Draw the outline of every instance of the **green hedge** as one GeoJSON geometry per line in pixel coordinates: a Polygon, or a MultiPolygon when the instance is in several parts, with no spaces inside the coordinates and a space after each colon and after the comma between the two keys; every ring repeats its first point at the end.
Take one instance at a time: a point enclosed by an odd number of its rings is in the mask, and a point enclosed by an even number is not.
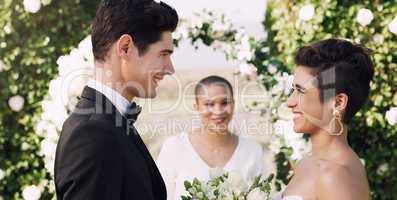
{"type": "MultiPolygon", "coordinates": [[[[4,173],[4,177],[0,181],[0,194],[5,200],[12,199],[21,199],[22,189],[28,185],[46,185],[44,180],[49,179],[42,160],[38,153],[41,139],[34,131],[34,127],[40,115],[41,109],[41,102],[48,92],[49,81],[58,73],[56,62],[59,56],[66,54],[80,41],[89,34],[90,24],[95,12],[98,1],[88,0],[70,0],[66,1],[50,0],[43,0],[40,10],[35,13],[26,12],[22,0],[0,0],[0,59],[3,65],[0,75],[0,86],[1,90],[0,101],[0,168],[4,173]],[[24,103],[23,108],[18,112],[11,110],[8,102],[10,98],[17,95],[23,97],[24,103]]],[[[43,192],[42,199],[50,199],[51,196],[46,188],[43,192]]]]}

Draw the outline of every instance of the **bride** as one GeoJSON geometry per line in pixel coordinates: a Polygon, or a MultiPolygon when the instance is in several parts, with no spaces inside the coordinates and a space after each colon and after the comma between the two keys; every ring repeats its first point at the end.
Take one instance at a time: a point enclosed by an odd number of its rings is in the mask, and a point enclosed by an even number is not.
{"type": "MultiPolygon", "coordinates": [[[[327,39],[299,49],[295,57],[296,67],[294,74],[294,83],[287,104],[293,113],[294,131],[309,134],[312,145],[312,153],[301,161],[294,169],[294,174],[283,193],[279,199],[286,200],[370,200],[369,187],[365,170],[358,156],[348,144],[348,125],[354,115],[365,103],[369,95],[370,83],[374,73],[372,61],[366,48],[341,39],[327,39]]],[[[358,131],[350,134],[360,134],[358,131]]]]}

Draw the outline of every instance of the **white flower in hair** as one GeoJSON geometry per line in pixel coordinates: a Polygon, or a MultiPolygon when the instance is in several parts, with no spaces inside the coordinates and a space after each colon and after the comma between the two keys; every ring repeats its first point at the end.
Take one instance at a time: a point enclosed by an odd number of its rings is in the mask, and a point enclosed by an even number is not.
{"type": "Polygon", "coordinates": [[[154,2],[159,3],[161,3],[161,0],[154,0],[154,2]]]}

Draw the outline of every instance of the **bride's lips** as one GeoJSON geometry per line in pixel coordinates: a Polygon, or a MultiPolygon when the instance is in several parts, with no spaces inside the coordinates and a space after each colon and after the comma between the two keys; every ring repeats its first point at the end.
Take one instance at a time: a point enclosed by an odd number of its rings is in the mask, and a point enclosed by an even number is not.
{"type": "Polygon", "coordinates": [[[293,112],[293,119],[296,119],[302,116],[304,114],[302,112],[294,111],[293,112]]]}

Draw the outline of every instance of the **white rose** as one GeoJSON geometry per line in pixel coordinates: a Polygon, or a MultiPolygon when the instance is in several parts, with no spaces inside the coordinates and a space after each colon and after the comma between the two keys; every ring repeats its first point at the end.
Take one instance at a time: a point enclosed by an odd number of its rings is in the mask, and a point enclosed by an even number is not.
{"type": "Polygon", "coordinates": [[[247,197],[247,200],[263,200],[267,198],[266,194],[258,188],[253,189],[251,192],[250,191],[247,197]]]}
{"type": "Polygon", "coordinates": [[[3,29],[6,34],[10,34],[12,31],[12,27],[10,23],[9,22],[6,26],[5,25],[3,29]]]}
{"type": "Polygon", "coordinates": [[[5,173],[1,168],[0,170],[0,180],[1,180],[5,177],[5,173]]]}
{"type": "Polygon", "coordinates": [[[387,163],[383,163],[385,164],[380,165],[377,170],[377,174],[381,175],[386,173],[387,171],[388,173],[389,167],[387,163]]]}
{"type": "Polygon", "coordinates": [[[382,34],[375,34],[373,37],[374,42],[380,44],[382,44],[384,40],[384,36],[383,38],[382,34]]]}
{"type": "Polygon", "coordinates": [[[46,156],[51,157],[55,155],[56,147],[57,146],[56,143],[47,138],[45,139],[41,142],[41,150],[40,150],[42,154],[46,156]]]}
{"type": "Polygon", "coordinates": [[[256,67],[251,64],[248,64],[244,62],[239,65],[239,70],[242,75],[252,75],[255,71],[256,73],[256,67]]]}
{"type": "Polygon", "coordinates": [[[386,112],[386,116],[385,116],[389,124],[393,125],[397,124],[397,107],[392,107],[391,109],[386,112]]]}
{"type": "Polygon", "coordinates": [[[229,174],[228,178],[227,180],[230,185],[233,192],[238,195],[242,192],[248,189],[248,186],[242,175],[239,171],[231,171],[229,174]]]}
{"type": "Polygon", "coordinates": [[[33,185],[29,186],[25,187],[25,188],[22,193],[23,199],[26,200],[38,200],[40,198],[42,190],[41,192],[41,190],[38,186],[33,185]]]}
{"type": "Polygon", "coordinates": [[[23,2],[24,8],[27,12],[34,13],[38,12],[40,10],[41,6],[41,1],[39,0],[24,0],[23,2]]]}
{"type": "Polygon", "coordinates": [[[357,22],[363,26],[366,26],[371,23],[371,22],[374,18],[373,14],[372,13],[369,9],[361,8],[363,9],[360,9],[357,15],[356,20],[357,22]]]}
{"type": "Polygon", "coordinates": [[[304,21],[310,20],[314,15],[315,10],[313,5],[309,4],[304,6],[300,9],[299,14],[299,18],[304,21]]]}
{"type": "Polygon", "coordinates": [[[16,112],[18,112],[22,109],[24,105],[24,101],[25,101],[23,97],[19,95],[18,95],[11,97],[8,102],[9,105],[11,109],[12,110],[16,112]]]}
{"type": "Polygon", "coordinates": [[[388,27],[390,32],[392,32],[392,33],[397,35],[397,16],[396,16],[389,25],[388,27]]]}
{"type": "Polygon", "coordinates": [[[268,66],[268,72],[271,74],[275,74],[277,71],[277,67],[275,65],[271,64],[269,65],[268,66]]]}

